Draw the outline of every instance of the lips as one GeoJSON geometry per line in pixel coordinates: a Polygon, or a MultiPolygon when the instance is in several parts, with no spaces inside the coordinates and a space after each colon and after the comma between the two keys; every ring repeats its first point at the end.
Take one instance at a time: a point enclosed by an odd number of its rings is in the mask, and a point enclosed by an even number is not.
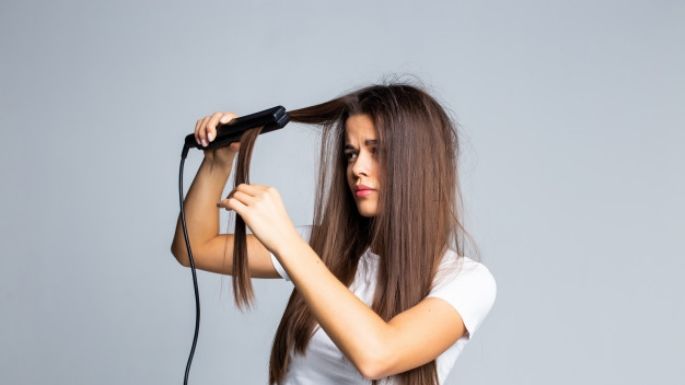
{"type": "Polygon", "coordinates": [[[365,185],[356,185],[354,188],[355,192],[359,191],[368,190],[374,190],[370,187],[365,185]]]}
{"type": "Polygon", "coordinates": [[[370,195],[375,190],[370,187],[365,185],[358,184],[360,185],[358,185],[354,186],[354,193],[356,197],[365,197],[370,195]]]}

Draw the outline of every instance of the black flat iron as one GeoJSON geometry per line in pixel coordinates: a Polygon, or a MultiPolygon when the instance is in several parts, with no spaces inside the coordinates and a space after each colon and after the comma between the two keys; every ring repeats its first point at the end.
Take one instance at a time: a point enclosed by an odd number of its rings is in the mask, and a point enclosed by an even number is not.
{"type": "Polygon", "coordinates": [[[283,106],[277,106],[265,110],[248,115],[238,117],[225,124],[221,124],[217,125],[217,137],[205,147],[196,142],[194,133],[187,135],[185,139],[185,144],[188,148],[207,149],[213,149],[229,145],[230,143],[238,141],[245,131],[257,127],[264,126],[260,134],[266,133],[284,127],[289,121],[289,117],[286,110],[283,106]]]}
{"type": "Polygon", "coordinates": [[[199,333],[200,317],[200,299],[195,265],[187,229],[184,206],[183,185],[183,170],[186,157],[190,148],[205,149],[215,149],[240,140],[243,133],[247,130],[259,127],[263,127],[260,134],[282,128],[290,121],[286,109],[282,106],[278,106],[245,116],[238,117],[225,124],[217,124],[217,136],[206,148],[196,142],[194,133],[186,136],[183,148],[179,173],[179,200],[183,232],[187,248],[193,281],[196,306],[196,319],[194,336],[185,371],[184,385],[188,384],[190,369],[196,346],[199,333]]]}

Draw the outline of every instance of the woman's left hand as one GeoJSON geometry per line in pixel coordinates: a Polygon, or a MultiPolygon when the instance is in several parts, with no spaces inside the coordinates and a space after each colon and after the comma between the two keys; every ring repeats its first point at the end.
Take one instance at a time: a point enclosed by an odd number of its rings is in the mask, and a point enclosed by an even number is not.
{"type": "Polygon", "coordinates": [[[227,199],[223,199],[218,203],[218,207],[222,207],[234,211],[241,216],[245,223],[266,248],[270,250],[273,254],[278,255],[286,247],[301,238],[289,217],[278,192],[275,188],[270,186],[241,183],[229,195],[227,199]]]}

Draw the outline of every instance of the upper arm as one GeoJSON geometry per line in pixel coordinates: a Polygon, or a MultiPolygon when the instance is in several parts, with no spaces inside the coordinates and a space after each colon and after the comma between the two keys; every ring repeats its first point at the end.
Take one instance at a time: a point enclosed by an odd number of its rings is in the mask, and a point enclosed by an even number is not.
{"type": "Polygon", "coordinates": [[[440,279],[438,283],[422,301],[392,318],[388,323],[388,332],[384,336],[384,347],[372,366],[374,375],[379,375],[379,378],[407,371],[425,364],[435,359],[464,335],[471,339],[481,323],[488,314],[493,306],[496,297],[497,287],[494,277],[484,265],[468,259],[459,273],[450,280],[440,279]]]}
{"type": "MultiPolygon", "coordinates": [[[[201,245],[193,248],[193,256],[196,269],[222,274],[231,275],[233,266],[233,256],[234,234],[221,234],[201,245]]],[[[252,234],[246,234],[248,269],[252,278],[280,278],[280,276],[274,267],[270,257],[270,251],[252,234]]]]}
{"type": "Polygon", "coordinates": [[[385,352],[376,367],[372,378],[381,378],[404,372],[423,365],[435,359],[467,332],[461,317],[454,307],[441,298],[427,297],[417,304],[392,318],[388,323],[389,329],[385,352]]]}

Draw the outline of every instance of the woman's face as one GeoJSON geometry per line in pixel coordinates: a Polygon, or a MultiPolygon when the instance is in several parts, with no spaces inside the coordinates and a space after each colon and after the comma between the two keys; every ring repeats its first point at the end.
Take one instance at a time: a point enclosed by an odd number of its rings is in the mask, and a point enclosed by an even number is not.
{"type": "Polygon", "coordinates": [[[353,114],[347,119],[345,127],[345,144],[344,151],[347,162],[347,168],[346,172],[348,184],[360,214],[365,217],[372,217],[377,215],[380,184],[378,159],[376,151],[379,144],[373,122],[368,114],[353,114]]]}

